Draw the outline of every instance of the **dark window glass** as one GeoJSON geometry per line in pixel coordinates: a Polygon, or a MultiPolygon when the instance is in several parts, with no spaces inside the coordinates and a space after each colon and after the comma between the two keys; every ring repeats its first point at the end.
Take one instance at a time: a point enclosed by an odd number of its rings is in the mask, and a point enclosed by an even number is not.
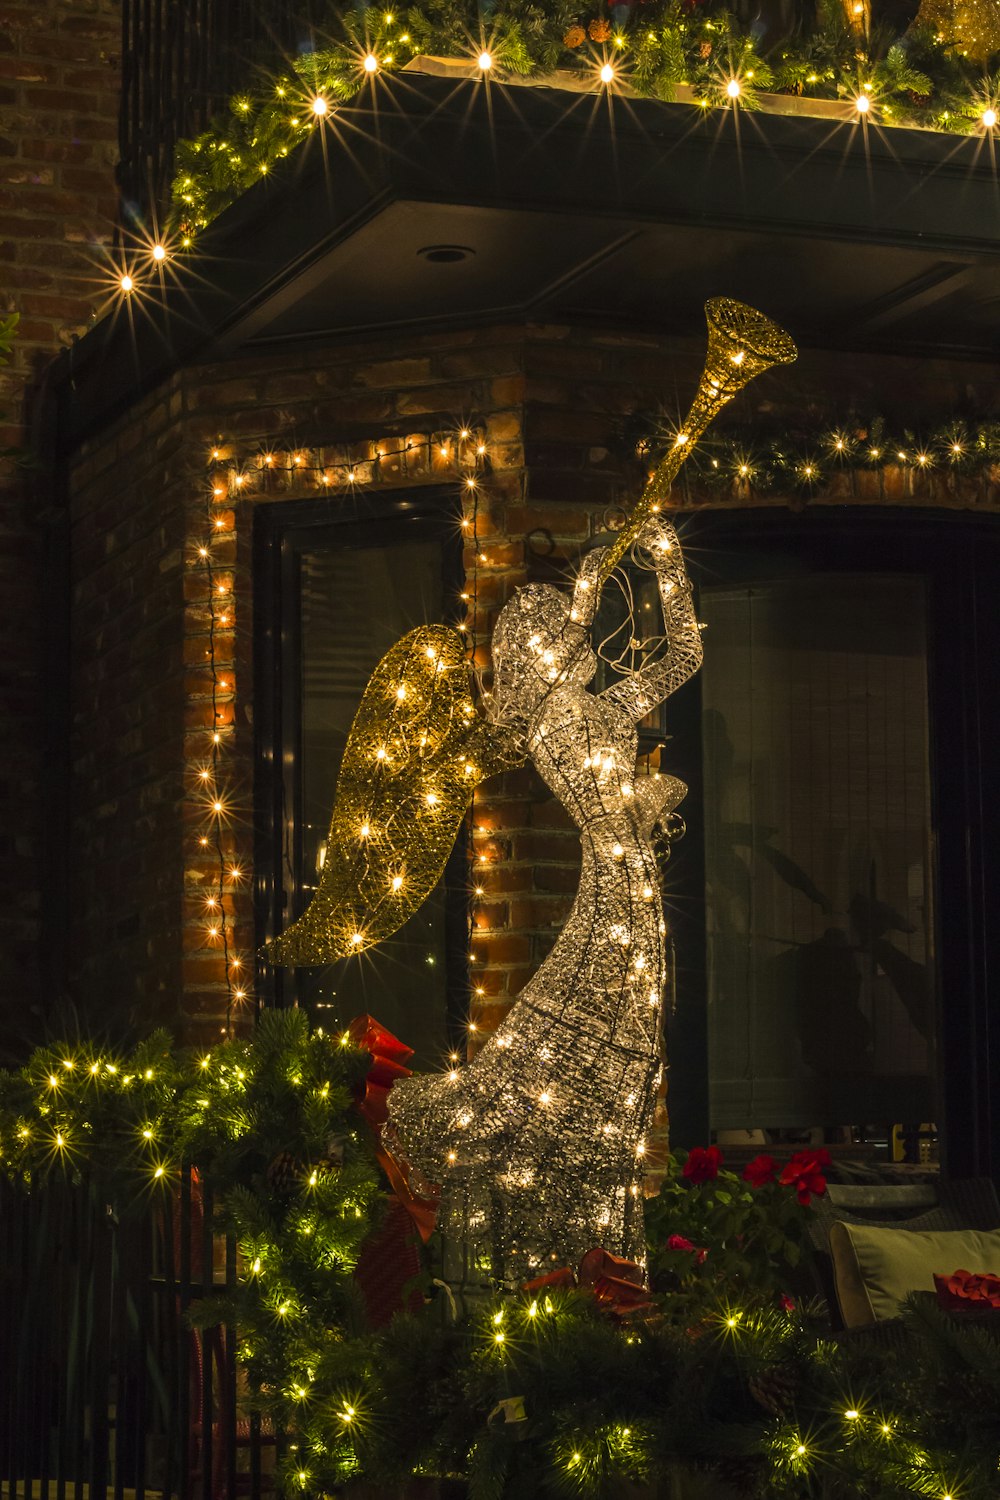
{"type": "Polygon", "coordinates": [[[910,576],[819,574],[745,586],[701,588],[700,616],[707,626],[702,698],[710,1121],[715,1132],[790,1129],[852,1127],[843,1137],[887,1140],[893,1124],[929,1135],[934,1109],[933,937],[926,608],[923,580],[910,576]]]}
{"type": "MultiPolygon", "coordinates": [[[[351,725],[371,672],[389,648],[416,625],[455,618],[459,534],[453,518],[430,500],[419,515],[404,501],[394,514],[373,514],[368,525],[356,517],[342,524],[316,524],[312,508],[286,519],[275,506],[271,550],[278,562],[271,568],[276,594],[275,751],[281,758],[280,801],[272,800],[270,818],[281,825],[272,842],[272,866],[278,865],[266,920],[271,930],[279,930],[305,909],[321,878],[338,772],[351,725]]],[[[457,849],[446,877],[410,921],[391,939],[362,954],[328,965],[284,971],[272,976],[275,1000],[307,1006],[316,1022],[332,1029],[368,1012],[415,1049],[417,1067],[439,1067],[449,1045],[449,1008],[463,988],[466,940],[463,848],[457,849]]]]}

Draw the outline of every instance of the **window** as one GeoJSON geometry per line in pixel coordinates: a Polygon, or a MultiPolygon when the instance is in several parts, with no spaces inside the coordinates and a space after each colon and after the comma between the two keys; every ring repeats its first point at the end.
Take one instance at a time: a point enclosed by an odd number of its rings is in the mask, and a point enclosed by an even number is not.
{"type": "Polygon", "coordinates": [[[995,579],[1000,575],[1000,528],[996,517],[964,512],[814,504],[798,515],[783,509],[699,512],[681,519],[680,530],[705,632],[705,668],[666,705],[664,765],[691,789],[682,806],[689,833],[674,849],[665,874],[665,907],[677,954],[677,1005],[668,1027],[670,1137],[679,1147],[702,1143],[713,1133],[761,1149],[751,1132],[820,1133],[846,1155],[919,1161],[931,1153],[955,1176],[989,1173],[1000,1159],[1000,1115],[991,1102],[1000,1020],[995,912],[1000,904],[1000,805],[995,796],[1000,705],[994,679],[1000,641],[995,579]]]}
{"type": "Polygon", "coordinates": [[[773,580],[748,587],[705,587],[699,609],[708,631],[702,690],[710,1120],[713,1130],[831,1127],[884,1137],[894,1123],[911,1133],[925,1125],[925,1147],[934,1115],[933,932],[925,600],[922,579],[870,573],[773,580]]]}
{"type": "MultiPolygon", "coordinates": [[[[258,612],[268,638],[258,677],[258,702],[266,705],[260,741],[262,869],[262,913],[269,937],[303,912],[321,877],[338,770],[354,715],[372,670],[393,643],[418,624],[456,619],[461,548],[452,497],[433,496],[351,503],[343,519],[331,519],[331,506],[288,504],[262,509],[256,537],[258,612]]],[[[367,1011],[416,1050],[419,1067],[439,1065],[465,994],[466,908],[465,850],[459,846],[433,895],[391,941],[335,964],[265,974],[275,1002],[307,1006],[316,1023],[335,1027],[367,1011]]]]}

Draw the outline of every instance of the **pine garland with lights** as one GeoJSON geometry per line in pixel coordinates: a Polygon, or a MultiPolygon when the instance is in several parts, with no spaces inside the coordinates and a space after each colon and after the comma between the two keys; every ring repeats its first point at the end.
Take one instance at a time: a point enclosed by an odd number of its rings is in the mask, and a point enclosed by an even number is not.
{"type": "Polygon", "coordinates": [[[998,123],[1000,80],[970,61],[960,35],[919,23],[900,37],[875,27],[867,34],[852,27],[840,6],[819,4],[814,28],[804,26],[765,49],[762,23],[748,23],[717,0],[628,0],[611,6],[609,17],[599,4],[582,7],[567,0],[543,5],[524,0],[498,0],[487,10],[471,0],[428,0],[395,12],[372,6],[331,5],[322,48],[299,56],[280,76],[265,77],[231,98],[227,108],[199,138],[178,142],[173,189],[173,225],[183,245],[190,245],[198,232],[360,91],[424,54],[462,59],[484,80],[537,76],[567,68],[593,78],[595,89],[625,88],[638,95],[671,101],[685,84],[696,107],[759,108],[763,91],[846,101],[855,107],[855,119],[963,133],[979,129],[990,133],[998,123]]]}
{"type": "MultiPolygon", "coordinates": [[[[354,1483],[403,1486],[414,1474],[464,1477],[472,1500],[539,1500],[559,1494],[605,1500],[627,1493],[660,1493],[679,1478],[684,1496],[848,1500],[858,1497],[995,1500],[1000,1450],[1000,1365],[993,1327],[944,1314],[928,1295],[914,1297],[887,1337],[831,1341],[813,1307],[784,1305],[729,1263],[712,1303],[658,1292],[639,1310],[609,1308],[588,1291],[540,1288],[489,1301],[465,1324],[449,1324],[440,1300],[376,1333],[365,1332],[350,1274],[378,1212],[379,1184],[369,1144],[351,1100],[370,1062],[344,1038],[309,1032],[303,1012],[271,1011],[250,1040],[228,1041],[204,1053],[175,1050],[160,1032],[126,1056],[67,1044],[40,1048],[19,1072],[0,1074],[0,1170],[36,1193],[55,1177],[95,1183],[120,1213],[171,1198],[182,1162],[195,1162],[240,1250],[238,1288],[194,1306],[193,1323],[234,1325],[250,1403],[289,1437],[282,1478],[286,1494],[352,1494],[354,1483]]],[[[716,1215],[726,1174],[702,1181],[698,1158],[687,1179],[649,1208],[653,1257],[669,1226],[680,1224],[678,1192],[711,1189],[704,1229],[731,1238],[729,1221],[716,1215]]],[[[802,1163],[783,1175],[793,1191],[810,1177],[802,1163]]]]}
{"type": "MultiPolygon", "coordinates": [[[[679,485],[690,498],[727,493],[740,500],[753,495],[800,495],[803,499],[826,494],[838,500],[870,497],[874,486],[879,492],[893,491],[901,498],[913,493],[915,481],[944,503],[996,502],[1000,495],[1000,420],[953,417],[939,420],[923,430],[894,427],[884,416],[849,413],[841,421],[815,428],[776,431],[759,424],[750,429],[717,430],[707,435],[690,456],[679,485]]],[[[673,439],[677,423],[664,413],[638,412],[621,427],[622,448],[642,459],[673,439]]]]}
{"type": "MultiPolygon", "coordinates": [[[[318,1392],[328,1399],[351,1388],[368,1362],[370,1344],[352,1331],[364,1327],[352,1274],[363,1242],[380,1214],[382,1189],[367,1130],[354,1107],[354,1093],[370,1066],[369,1054],[318,1030],[310,1033],[303,1011],[266,1011],[252,1039],[230,1040],[202,1053],[173,1049],[166,1033],[155,1033],[128,1056],[59,1044],[39,1049],[18,1073],[0,1074],[0,1172],[39,1193],[54,1176],[95,1183],[120,1214],[173,1201],[182,1164],[191,1163],[215,1196],[218,1228],[234,1234],[238,1249],[238,1286],[230,1295],[214,1294],[191,1310],[191,1322],[205,1326],[228,1322],[238,1329],[238,1357],[246,1373],[249,1401],[290,1436],[288,1465],[293,1476],[302,1472],[318,1392]]],[[[324,1432],[323,1473],[327,1487],[357,1471],[358,1463],[344,1394],[324,1432]]]]}

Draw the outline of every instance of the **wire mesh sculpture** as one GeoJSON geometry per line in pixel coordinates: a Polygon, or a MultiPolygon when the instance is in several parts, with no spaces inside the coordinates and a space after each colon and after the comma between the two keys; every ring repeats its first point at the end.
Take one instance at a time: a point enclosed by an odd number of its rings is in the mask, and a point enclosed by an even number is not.
{"type": "Polygon", "coordinates": [[[344,751],[321,886],[304,916],[269,946],[277,963],[325,963],[387,937],[418,907],[439,876],[475,786],[494,771],[529,759],[579,827],[583,862],[577,897],[556,945],[472,1064],[441,1076],[401,1080],[391,1092],[385,1145],[440,1192],[442,1227],[485,1251],[495,1280],[516,1284],[550,1260],[575,1261],[595,1245],[636,1260],[642,1258],[642,1162],[661,1071],[661,1013],[666,974],[665,929],[653,841],[653,828],[675,810],[687,789],[673,776],[637,777],[637,723],[698,669],[702,643],[677,534],[659,511],[681,464],[715,413],[756,374],[796,357],[792,339],[760,313],[724,298],[708,303],[709,345],[706,367],[688,416],[615,543],[587,555],[570,596],[552,585],[526,585],[502,609],[493,634],[493,689],[477,712],[462,638],[444,626],[420,627],[390,650],[368,684],[344,751]],[[589,639],[601,590],[622,557],[639,545],[655,571],[665,626],[665,649],[598,695],[588,691],[597,664],[589,639]]]}
{"type": "Polygon", "coordinates": [[[621,679],[599,695],[587,689],[597,664],[589,643],[604,549],[590,554],[571,601],[557,588],[537,584],[520,589],[500,614],[493,639],[495,679],[490,709],[497,724],[520,739],[538,772],[581,831],[582,867],[576,900],[551,952],[471,1065],[438,1078],[406,1079],[390,1095],[390,1146],[431,1182],[442,1185],[442,1227],[487,1247],[493,1277],[506,1283],[524,1279],[551,1258],[574,1262],[595,1245],[636,1260],[641,1255],[641,1186],[643,1158],[661,1067],[661,1013],[666,974],[665,931],[653,839],[653,827],[677,806],[687,789],[675,777],[636,776],[637,721],[697,670],[703,652],[680,547],[672,525],[654,517],[640,537],[654,557],[670,647],[654,666],[621,679]]]}

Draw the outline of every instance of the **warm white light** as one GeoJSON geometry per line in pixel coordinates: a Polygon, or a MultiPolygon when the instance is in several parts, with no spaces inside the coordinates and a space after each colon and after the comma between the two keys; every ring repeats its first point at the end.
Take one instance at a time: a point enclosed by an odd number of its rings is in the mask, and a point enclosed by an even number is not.
{"type": "Polygon", "coordinates": [[[981,114],[981,122],[986,128],[991,129],[997,125],[998,119],[998,113],[994,108],[989,107],[981,114]]]}
{"type": "Polygon", "coordinates": [[[854,103],[856,110],[861,114],[867,113],[870,108],[871,102],[866,94],[862,93],[855,98],[854,103]]]}
{"type": "Polygon", "coordinates": [[[491,54],[487,51],[483,51],[477,58],[477,66],[483,71],[487,71],[492,67],[493,61],[491,54]]]}
{"type": "Polygon", "coordinates": [[[121,291],[127,294],[133,290],[134,286],[134,282],[132,277],[126,273],[121,276],[119,284],[121,291]]]}
{"type": "Polygon", "coordinates": [[[321,95],[317,95],[311,102],[311,109],[315,116],[322,117],[328,113],[329,109],[328,101],[321,95]]]}
{"type": "Polygon", "coordinates": [[[392,878],[391,884],[393,891],[397,891],[403,886],[403,876],[397,875],[392,878]]]}
{"type": "Polygon", "coordinates": [[[378,70],[378,61],[374,54],[368,53],[364,59],[363,67],[368,73],[373,74],[378,70]]]}
{"type": "Polygon", "coordinates": [[[615,71],[611,64],[606,63],[600,68],[599,75],[601,82],[607,85],[611,84],[614,80],[615,76],[615,71]]]}
{"type": "Polygon", "coordinates": [[[726,88],[726,92],[731,99],[735,99],[739,97],[741,93],[741,86],[737,78],[731,78],[727,83],[726,88]]]}
{"type": "Polygon", "coordinates": [[[151,253],[154,260],[158,262],[164,261],[167,256],[167,252],[164,246],[160,244],[155,244],[152,249],[151,253]]]}

